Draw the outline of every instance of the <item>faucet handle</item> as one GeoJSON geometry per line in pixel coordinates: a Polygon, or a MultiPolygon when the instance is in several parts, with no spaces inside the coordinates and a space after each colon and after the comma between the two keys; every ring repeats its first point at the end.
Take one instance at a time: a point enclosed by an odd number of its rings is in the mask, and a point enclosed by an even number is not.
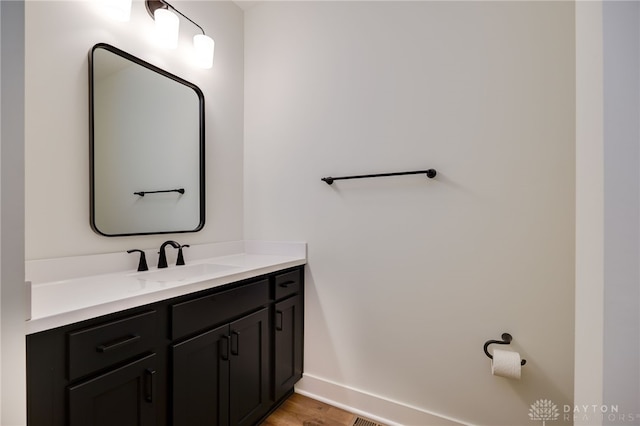
{"type": "Polygon", "coordinates": [[[140,257],[137,271],[147,271],[148,269],[145,252],[139,249],[132,249],[127,251],[127,253],[139,252],[140,253],[140,257]]]}
{"type": "Polygon", "coordinates": [[[185,265],[185,263],[183,253],[183,248],[190,247],[189,245],[185,244],[186,245],[181,245],[178,250],[177,262],[176,263],[177,266],[184,265],[185,265]]]}

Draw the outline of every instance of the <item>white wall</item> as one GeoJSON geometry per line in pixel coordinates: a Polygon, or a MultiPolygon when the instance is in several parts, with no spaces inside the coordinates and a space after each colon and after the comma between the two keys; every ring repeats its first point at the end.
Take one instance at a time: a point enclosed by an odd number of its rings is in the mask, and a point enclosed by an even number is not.
{"type": "MultiPolygon", "coordinates": [[[[603,402],[607,405],[618,405],[621,413],[633,415],[633,424],[640,425],[640,316],[640,272],[638,264],[640,257],[640,22],[640,2],[604,1],[603,6],[603,85],[604,153],[604,329],[603,354],[604,363],[603,402]]],[[[605,420],[610,424],[626,424],[618,418],[607,416],[605,420]]]]}
{"type": "MultiPolygon", "coordinates": [[[[604,258],[604,207],[603,75],[602,3],[598,1],[576,3],[576,279],[575,302],[576,309],[575,340],[575,405],[602,405],[603,367],[603,332],[604,258]]],[[[580,416],[575,422],[576,425],[593,425],[602,424],[602,418],[580,416]]]]}
{"type": "Polygon", "coordinates": [[[592,406],[616,407],[619,413],[605,416],[579,408],[574,425],[640,424],[640,355],[640,299],[638,261],[639,251],[640,197],[639,154],[640,124],[640,29],[639,25],[640,9],[637,2],[598,1],[594,2],[578,2],[576,6],[576,74],[577,78],[576,109],[576,154],[577,176],[576,202],[576,286],[575,403],[577,407],[592,406]]]}
{"type": "Polygon", "coordinates": [[[131,21],[124,23],[112,20],[99,9],[99,1],[26,1],[26,256],[28,260],[84,254],[112,252],[134,248],[154,248],[171,237],[182,243],[199,243],[243,239],[243,12],[235,4],[225,1],[177,1],[175,6],[202,26],[217,42],[213,69],[205,70],[194,67],[189,58],[191,39],[199,30],[186,21],[181,21],[180,42],[177,50],[165,50],[155,46],[153,39],[153,21],[147,13],[143,0],[134,0],[131,21]],[[198,85],[205,94],[206,132],[206,164],[207,212],[205,229],[197,233],[139,237],[106,238],[94,233],[89,226],[88,105],[88,52],[97,42],[107,42],[198,85]]]}
{"type": "Polygon", "coordinates": [[[538,399],[550,399],[559,406],[573,403],[574,269],[574,143],[575,137],[574,4],[566,2],[268,2],[245,11],[245,232],[248,239],[306,240],[309,245],[304,382],[299,389],[407,425],[385,406],[412,411],[417,424],[441,424],[444,420],[427,413],[475,424],[501,425],[530,424],[529,407],[538,399]],[[491,376],[489,362],[481,350],[485,340],[499,337],[504,330],[514,334],[514,346],[529,361],[519,382],[491,376]],[[438,168],[439,176],[430,182],[422,176],[336,182],[331,188],[319,180],[324,176],[421,169],[438,168]],[[371,405],[355,401],[358,395],[370,396],[371,405]]]}
{"type": "MultiPolygon", "coordinates": [[[[0,377],[2,374],[3,367],[2,362],[2,336],[3,338],[1,327],[0,328],[0,377]]],[[[0,146],[2,146],[2,104],[0,101],[0,146]]],[[[2,45],[0,41],[0,85],[2,81],[2,45]]],[[[0,418],[2,418],[2,388],[0,385],[0,418]]],[[[1,152],[0,150],[0,189],[1,187],[2,179],[1,152]]],[[[2,31],[2,7],[0,7],[0,35],[2,31]]],[[[0,319],[2,315],[2,302],[1,287],[0,290],[0,319]]],[[[0,207],[0,224],[2,217],[2,210],[0,207]]],[[[0,275],[2,272],[2,266],[0,263],[0,275]]],[[[1,244],[0,246],[0,259],[1,257],[1,244]]],[[[0,195],[1,198],[1,192],[0,195]]]]}
{"type": "Polygon", "coordinates": [[[0,110],[0,203],[1,207],[0,222],[0,338],[0,390],[1,426],[18,426],[26,424],[26,398],[24,322],[27,315],[26,290],[24,282],[24,95],[24,2],[20,1],[0,2],[1,33],[0,54],[0,92],[2,92],[0,110]]]}

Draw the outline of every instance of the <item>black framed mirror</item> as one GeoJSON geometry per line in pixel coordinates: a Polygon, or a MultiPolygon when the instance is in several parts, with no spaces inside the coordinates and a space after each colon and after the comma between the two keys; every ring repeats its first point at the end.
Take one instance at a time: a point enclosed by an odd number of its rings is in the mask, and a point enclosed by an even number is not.
{"type": "Polygon", "coordinates": [[[199,231],[205,224],[204,95],[198,87],[187,81],[108,44],[98,43],[91,49],[89,57],[90,110],[90,220],[92,229],[100,235],[115,236],[193,232],[199,231]]]}

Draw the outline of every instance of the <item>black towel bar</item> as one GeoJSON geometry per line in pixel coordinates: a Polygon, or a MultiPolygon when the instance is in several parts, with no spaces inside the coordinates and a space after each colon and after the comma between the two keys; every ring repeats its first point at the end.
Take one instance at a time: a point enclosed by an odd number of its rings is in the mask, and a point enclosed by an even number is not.
{"type": "Polygon", "coordinates": [[[144,191],[134,192],[134,194],[143,197],[147,194],[160,193],[178,192],[178,193],[182,194],[186,193],[184,188],[179,188],[177,189],[166,190],[150,191],[144,191]]]}
{"type": "Polygon", "coordinates": [[[429,179],[434,178],[437,174],[436,169],[429,169],[425,170],[413,171],[401,172],[387,173],[375,174],[361,175],[338,177],[325,177],[321,179],[329,185],[333,184],[334,181],[339,180],[356,179],[378,177],[396,176],[403,175],[425,174],[429,179]]]}
{"type": "MultiPolygon", "coordinates": [[[[513,338],[512,337],[509,333],[503,333],[501,337],[502,337],[502,340],[490,340],[484,343],[484,351],[487,356],[491,359],[493,359],[493,357],[488,351],[488,346],[492,344],[501,344],[503,345],[510,344],[513,338]]],[[[522,358],[521,363],[522,367],[526,364],[526,360],[522,358]]]]}

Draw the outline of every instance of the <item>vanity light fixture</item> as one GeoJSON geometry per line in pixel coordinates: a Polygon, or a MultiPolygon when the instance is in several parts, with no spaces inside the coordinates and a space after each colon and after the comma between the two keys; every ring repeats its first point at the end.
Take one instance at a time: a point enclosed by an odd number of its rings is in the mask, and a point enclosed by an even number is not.
{"type": "Polygon", "coordinates": [[[195,22],[179,11],[165,0],[146,0],[145,3],[147,10],[156,23],[156,32],[162,45],[169,48],[174,48],[177,46],[179,27],[179,19],[176,13],[195,25],[202,33],[194,36],[193,40],[195,59],[198,66],[208,69],[213,66],[214,48],[215,44],[213,39],[205,34],[204,29],[195,22]]]}
{"type": "Polygon", "coordinates": [[[160,45],[163,47],[171,49],[175,49],[177,46],[179,30],[179,19],[177,15],[168,9],[157,8],[154,12],[154,14],[156,37],[160,45]]]}
{"type": "Polygon", "coordinates": [[[193,39],[195,54],[195,58],[198,65],[202,68],[208,69],[212,67],[213,63],[215,42],[212,38],[204,34],[196,34],[193,39]]]}

